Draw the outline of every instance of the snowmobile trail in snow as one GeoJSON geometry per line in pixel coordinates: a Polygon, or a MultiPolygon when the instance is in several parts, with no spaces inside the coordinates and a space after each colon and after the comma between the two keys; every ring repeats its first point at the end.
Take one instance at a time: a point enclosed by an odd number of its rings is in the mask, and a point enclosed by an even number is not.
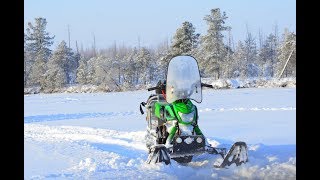
{"type": "MultiPolygon", "coordinates": [[[[42,115],[28,116],[24,117],[24,123],[40,122],[47,121],[54,121],[72,119],[94,118],[102,117],[106,118],[111,117],[122,116],[139,115],[141,114],[136,111],[129,111],[125,112],[105,112],[85,113],[64,114],[58,114],[42,115]]],[[[267,107],[259,107],[249,108],[237,107],[235,108],[227,108],[229,109],[221,108],[212,108],[199,109],[199,112],[206,112],[215,111],[219,112],[236,111],[288,111],[294,111],[297,109],[293,107],[281,107],[277,108],[267,107]]]]}
{"type": "Polygon", "coordinates": [[[136,114],[137,116],[137,113],[133,111],[129,112],[104,112],[98,113],[100,112],[92,113],[83,113],[65,114],[60,114],[44,115],[40,115],[30,116],[24,117],[24,122],[27,123],[37,122],[50,121],[66,120],[71,119],[75,119],[92,118],[96,118],[100,117],[107,118],[119,116],[128,116],[136,114]]]}

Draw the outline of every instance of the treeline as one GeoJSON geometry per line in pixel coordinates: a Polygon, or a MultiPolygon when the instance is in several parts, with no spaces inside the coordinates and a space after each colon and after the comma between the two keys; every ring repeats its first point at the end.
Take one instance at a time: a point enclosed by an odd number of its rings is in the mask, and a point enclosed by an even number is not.
{"type": "Polygon", "coordinates": [[[40,87],[42,92],[58,92],[61,88],[73,85],[94,85],[99,86],[106,91],[116,91],[133,90],[138,88],[165,78],[168,63],[171,58],[178,55],[190,55],[194,57],[198,60],[200,71],[202,77],[212,77],[216,79],[235,78],[277,77],[296,77],[296,34],[285,29],[279,37],[277,29],[265,37],[260,31],[257,39],[248,30],[245,40],[233,43],[231,33],[231,27],[224,25],[228,17],[225,12],[221,12],[219,8],[211,10],[209,15],[207,15],[202,19],[207,23],[208,27],[206,34],[202,34],[196,33],[196,29],[191,22],[186,21],[176,30],[171,42],[165,41],[159,44],[155,48],[145,47],[133,47],[122,45],[120,46],[115,43],[110,47],[103,49],[98,49],[94,46],[89,49],[78,48],[78,44],[75,50],[70,48],[65,41],[60,42],[54,52],[50,48],[54,41],[54,36],[51,36],[46,30],[47,22],[45,18],[36,18],[33,25],[30,21],[26,30],[24,41],[24,83],[25,87],[40,87]]]}

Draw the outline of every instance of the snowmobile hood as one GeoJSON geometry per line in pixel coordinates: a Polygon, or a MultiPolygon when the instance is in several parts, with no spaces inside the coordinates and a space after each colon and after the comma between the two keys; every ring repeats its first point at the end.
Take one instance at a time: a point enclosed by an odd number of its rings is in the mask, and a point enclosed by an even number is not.
{"type": "Polygon", "coordinates": [[[178,100],[172,103],[176,111],[186,114],[188,114],[194,110],[194,106],[190,100],[189,99],[184,101],[182,100],[178,100]]]}

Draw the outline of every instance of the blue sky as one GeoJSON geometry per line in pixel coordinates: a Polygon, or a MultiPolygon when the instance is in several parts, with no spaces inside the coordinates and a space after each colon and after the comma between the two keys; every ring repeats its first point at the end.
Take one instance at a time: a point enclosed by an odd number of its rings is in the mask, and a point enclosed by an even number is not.
{"type": "Polygon", "coordinates": [[[246,23],[250,31],[257,39],[259,28],[265,36],[273,32],[276,23],[280,35],[286,27],[291,31],[296,32],[296,0],[290,0],[201,0],[197,1],[193,0],[94,0],[24,0],[24,23],[26,28],[28,22],[34,22],[34,18],[39,17],[43,17],[47,19],[47,30],[51,35],[55,35],[55,43],[52,48],[56,47],[58,43],[64,40],[68,43],[68,24],[70,28],[71,40],[71,47],[74,48],[76,41],[85,48],[93,46],[93,35],[95,36],[97,48],[106,48],[110,46],[115,42],[119,45],[137,46],[139,37],[140,37],[140,45],[152,47],[156,46],[167,39],[170,41],[176,30],[181,26],[184,21],[190,21],[195,27],[197,33],[205,34],[207,29],[207,25],[203,19],[205,15],[210,14],[210,10],[214,8],[219,8],[227,14],[228,18],[226,24],[232,27],[232,33],[235,43],[240,40],[244,40],[246,33],[246,23]]]}

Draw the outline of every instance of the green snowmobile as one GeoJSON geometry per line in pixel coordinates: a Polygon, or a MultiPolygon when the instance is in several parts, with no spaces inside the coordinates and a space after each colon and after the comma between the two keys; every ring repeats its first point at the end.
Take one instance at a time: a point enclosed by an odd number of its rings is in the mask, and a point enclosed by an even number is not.
{"type": "Polygon", "coordinates": [[[187,163],[192,161],[193,156],[205,153],[220,155],[223,159],[221,163],[214,166],[221,168],[228,166],[234,163],[238,166],[244,163],[248,162],[247,146],[245,142],[235,142],[228,152],[223,148],[212,147],[208,142],[198,126],[199,115],[196,106],[190,101],[192,100],[198,103],[202,103],[202,87],[206,87],[213,88],[212,85],[201,83],[200,75],[198,65],[196,59],[191,56],[176,56],[170,60],[168,67],[166,80],[158,82],[157,87],[148,88],[148,91],[155,90],[156,94],[151,94],[146,102],[140,103],[140,110],[143,115],[142,105],[146,108],[147,133],[146,134],[146,145],[149,150],[149,155],[146,163],[156,163],[163,162],[169,164],[171,158],[179,163],[187,163]]]}

